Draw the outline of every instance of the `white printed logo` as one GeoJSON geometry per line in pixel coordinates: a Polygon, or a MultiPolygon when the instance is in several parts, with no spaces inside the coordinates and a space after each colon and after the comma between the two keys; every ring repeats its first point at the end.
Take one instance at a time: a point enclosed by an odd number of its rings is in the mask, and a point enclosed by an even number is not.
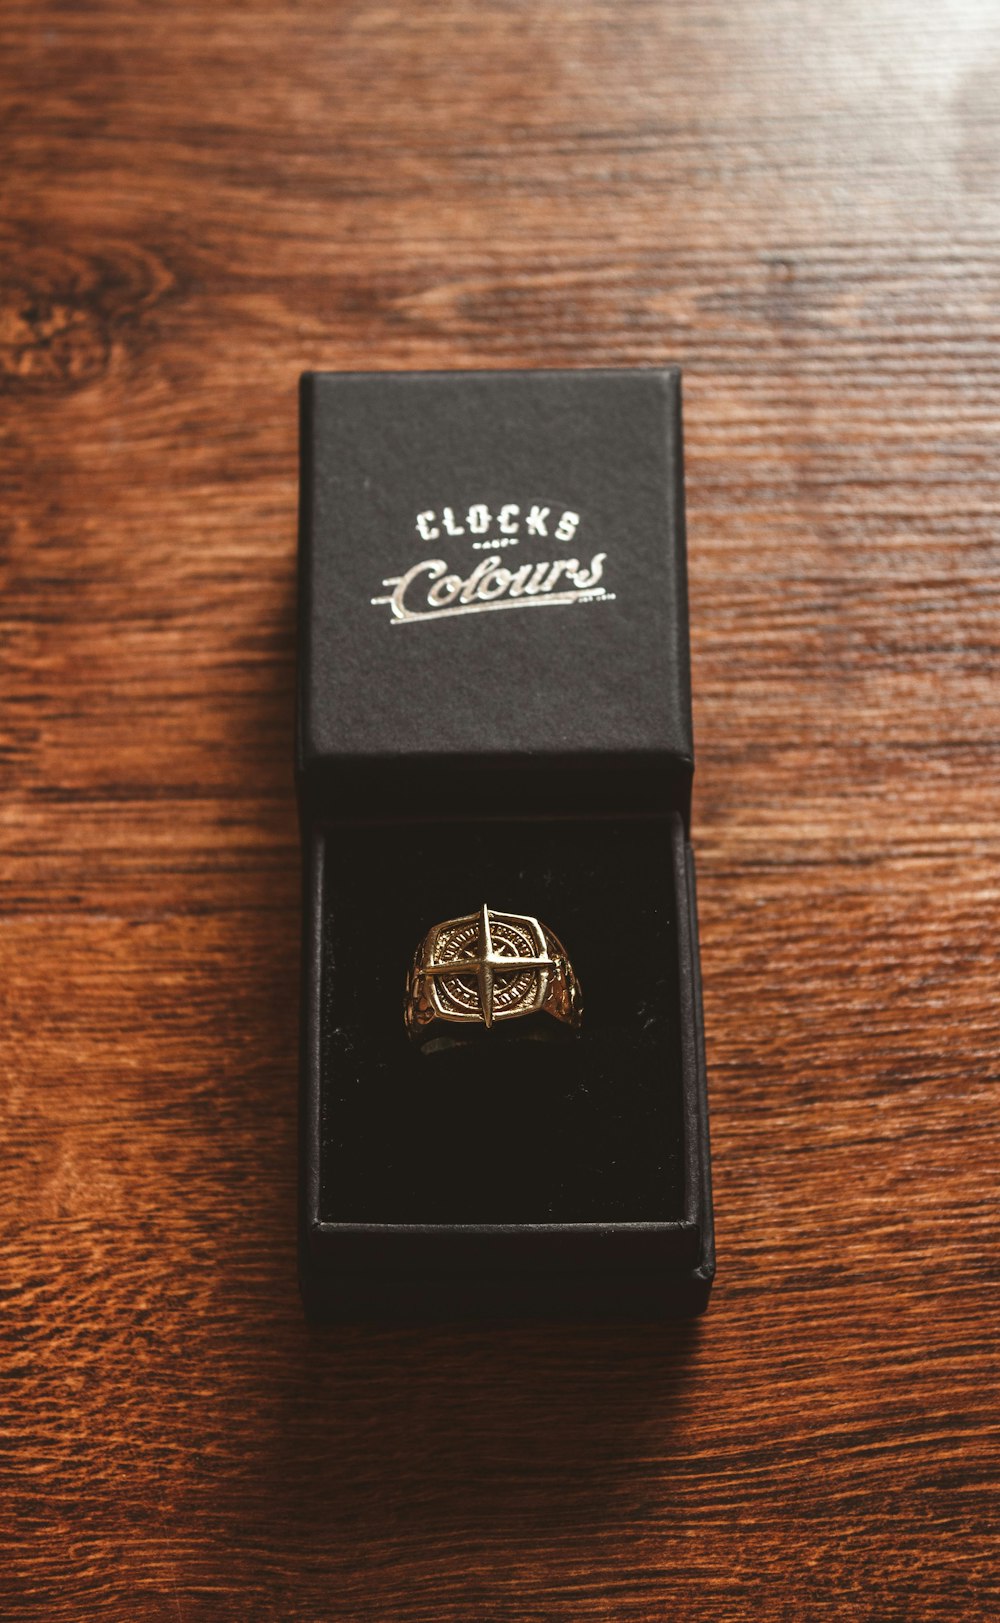
{"type": "Polygon", "coordinates": [[[443,557],[425,557],[401,574],[382,581],[390,594],[371,598],[372,605],[388,605],[394,624],[502,609],[613,601],[615,596],[601,585],[607,553],[597,551],[587,563],[573,556],[520,564],[504,562],[503,551],[528,539],[549,538],[566,544],[574,539],[581,523],[580,513],[541,502],[503,504],[494,515],[484,503],[472,503],[457,519],[454,507],[424,510],[416,516],[415,529],[423,543],[467,536],[472,549],[486,554],[469,571],[452,569],[443,557]]]}

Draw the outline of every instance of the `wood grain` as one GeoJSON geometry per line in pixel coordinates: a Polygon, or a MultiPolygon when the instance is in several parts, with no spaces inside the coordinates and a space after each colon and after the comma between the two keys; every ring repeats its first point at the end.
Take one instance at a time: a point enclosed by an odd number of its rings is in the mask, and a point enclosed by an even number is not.
{"type": "Polygon", "coordinates": [[[265,4],[33,3],[4,7],[0,372],[2,428],[4,1178],[2,1184],[3,1618],[341,1620],[345,1623],[998,1618],[997,1541],[998,636],[1000,348],[1000,25],[990,5],[903,0],[742,0],[265,4]],[[306,1331],[296,1299],[293,1250],[298,858],[291,774],[297,374],[301,368],[634,365],[670,360],[685,366],[698,777],[695,803],[721,1270],[710,1314],[698,1327],[306,1331]]]}

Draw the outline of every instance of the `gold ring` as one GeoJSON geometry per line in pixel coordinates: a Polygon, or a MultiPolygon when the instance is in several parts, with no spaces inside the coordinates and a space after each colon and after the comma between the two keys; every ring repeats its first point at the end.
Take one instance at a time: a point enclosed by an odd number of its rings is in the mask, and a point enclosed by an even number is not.
{"type": "Polygon", "coordinates": [[[552,931],[531,916],[493,911],[484,904],[480,912],[434,925],[424,937],[415,954],[406,982],[405,1021],[410,1037],[424,1043],[439,1022],[491,1029],[502,1023],[544,1014],[575,1031],[582,1018],[582,993],[565,949],[552,931]]]}

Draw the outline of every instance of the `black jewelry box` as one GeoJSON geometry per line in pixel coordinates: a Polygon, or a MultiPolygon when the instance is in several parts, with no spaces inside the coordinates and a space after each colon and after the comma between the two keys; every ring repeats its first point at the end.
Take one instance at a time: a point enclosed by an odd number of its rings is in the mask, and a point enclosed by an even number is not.
{"type": "Polygon", "coordinates": [[[692,766],[679,371],[304,375],[301,399],[300,659],[297,764],[304,861],[300,1276],[307,1313],[315,1319],[484,1315],[683,1316],[704,1309],[715,1269],[693,861],[688,836],[692,766]],[[403,1021],[404,974],[427,927],[483,906],[537,917],[563,940],[584,988],[582,1030],[560,1043],[522,1039],[515,1020],[475,1042],[428,1054],[408,1042],[403,1021]]]}

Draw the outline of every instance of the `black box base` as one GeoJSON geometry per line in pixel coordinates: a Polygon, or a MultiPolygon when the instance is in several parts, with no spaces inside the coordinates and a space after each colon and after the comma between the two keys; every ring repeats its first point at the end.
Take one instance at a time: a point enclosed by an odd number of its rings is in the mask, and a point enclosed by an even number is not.
{"type": "Polygon", "coordinates": [[[475,1278],[438,1280],[419,1276],[402,1280],[342,1277],[333,1282],[322,1274],[302,1273],[300,1283],[307,1319],[317,1326],[362,1322],[381,1323],[432,1323],[485,1320],[673,1322],[697,1317],[707,1309],[715,1263],[693,1273],[685,1280],[673,1280],[667,1293],[662,1279],[585,1276],[578,1278],[549,1277],[542,1281],[483,1275],[475,1278]]]}
{"type": "Polygon", "coordinates": [[[315,1063],[304,1071],[301,1281],[307,1313],[318,1323],[359,1318],[556,1317],[677,1318],[704,1310],[714,1272],[693,867],[680,816],[661,819],[526,823],[516,831],[489,823],[326,827],[309,847],[306,893],[308,959],[322,966],[304,1036],[315,1063]],[[429,1056],[409,1045],[402,1028],[400,968],[434,905],[447,916],[476,906],[463,890],[471,868],[506,905],[527,893],[571,946],[588,1005],[583,1031],[562,1043],[519,1042],[513,1025],[500,1038],[429,1056]],[[422,857],[402,866],[392,888],[373,887],[371,877],[388,845],[422,857]]]}

